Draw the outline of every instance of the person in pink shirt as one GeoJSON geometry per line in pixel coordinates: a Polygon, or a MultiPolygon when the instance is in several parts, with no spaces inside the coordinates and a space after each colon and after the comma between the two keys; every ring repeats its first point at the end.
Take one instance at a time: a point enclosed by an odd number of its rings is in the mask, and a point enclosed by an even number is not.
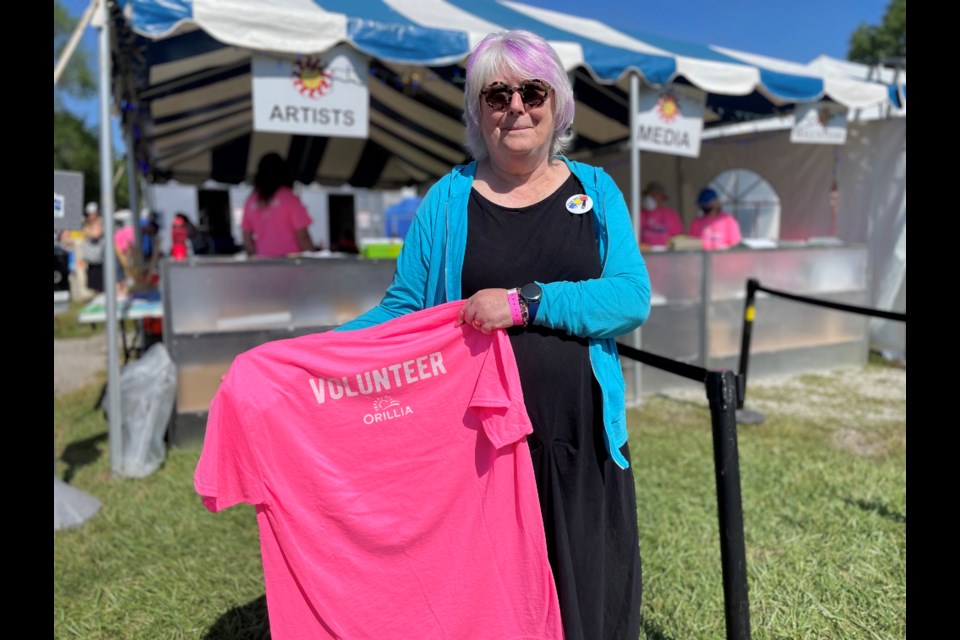
{"type": "Polygon", "coordinates": [[[113,219],[115,227],[114,234],[114,242],[115,248],[118,253],[123,253],[132,249],[135,237],[135,232],[132,223],[133,216],[130,210],[126,209],[122,209],[115,212],[113,219]]]}
{"type": "Polygon", "coordinates": [[[691,223],[689,231],[689,236],[700,237],[704,250],[726,249],[738,245],[742,238],[739,224],[734,216],[721,210],[721,205],[717,192],[709,188],[704,188],[699,194],[697,202],[703,214],[691,223]]]}
{"type": "Polygon", "coordinates": [[[280,257],[305,251],[315,251],[308,229],[312,221],[304,205],[292,190],[293,180],[285,160],[278,153],[268,153],[261,158],[254,182],[254,190],[245,203],[241,225],[246,250],[249,256],[280,257]]]}
{"type": "Polygon", "coordinates": [[[643,193],[644,197],[640,217],[640,244],[656,247],[666,246],[671,238],[684,232],[684,228],[679,215],[675,210],[665,204],[667,199],[664,187],[660,182],[652,181],[647,186],[643,193]]]}
{"type": "Polygon", "coordinates": [[[133,213],[128,209],[119,209],[113,216],[115,227],[113,238],[116,258],[121,268],[120,279],[134,276],[134,261],[133,250],[135,242],[135,231],[133,225],[133,213]]]}

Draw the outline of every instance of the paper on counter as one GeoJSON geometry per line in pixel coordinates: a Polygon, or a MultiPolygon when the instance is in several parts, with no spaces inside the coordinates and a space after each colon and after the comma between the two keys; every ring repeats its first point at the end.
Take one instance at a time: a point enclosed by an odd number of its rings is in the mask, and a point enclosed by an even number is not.
{"type": "Polygon", "coordinates": [[[287,325],[291,323],[292,317],[289,311],[277,312],[218,318],[217,323],[217,330],[232,330],[255,329],[280,325],[287,325]]]}

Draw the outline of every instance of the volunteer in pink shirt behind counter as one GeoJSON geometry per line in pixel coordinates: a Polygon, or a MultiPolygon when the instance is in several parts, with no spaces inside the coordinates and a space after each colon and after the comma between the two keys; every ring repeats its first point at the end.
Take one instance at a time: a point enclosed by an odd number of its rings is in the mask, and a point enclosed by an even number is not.
{"type": "Polygon", "coordinates": [[[281,257],[302,252],[316,250],[308,231],[312,220],[302,202],[292,189],[293,177],[286,162],[279,154],[270,152],[260,159],[254,182],[254,190],[245,202],[241,226],[246,250],[249,256],[268,257],[281,257]]]}
{"type": "Polygon", "coordinates": [[[691,223],[689,231],[690,236],[701,238],[703,249],[707,250],[726,249],[738,245],[742,238],[739,224],[735,217],[729,213],[722,211],[718,193],[711,188],[703,188],[698,197],[697,202],[703,214],[691,223]]]}
{"type": "Polygon", "coordinates": [[[671,238],[684,232],[684,228],[679,215],[674,209],[666,205],[667,196],[665,189],[661,183],[652,180],[644,190],[640,220],[640,240],[641,244],[653,247],[666,247],[671,238]]]}

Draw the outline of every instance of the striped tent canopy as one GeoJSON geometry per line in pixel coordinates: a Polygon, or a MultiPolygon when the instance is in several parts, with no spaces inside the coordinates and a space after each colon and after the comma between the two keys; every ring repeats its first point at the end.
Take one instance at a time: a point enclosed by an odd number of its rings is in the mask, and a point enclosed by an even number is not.
{"type": "Polygon", "coordinates": [[[262,153],[275,151],[286,157],[299,182],[378,188],[430,183],[467,158],[463,145],[463,63],[475,44],[490,32],[510,28],[525,28],[550,40],[572,78],[576,103],[574,157],[629,141],[629,75],[636,72],[646,86],[692,85],[708,92],[705,127],[789,113],[799,103],[827,99],[854,109],[892,103],[897,107],[903,93],[891,85],[834,74],[819,74],[807,66],[712,46],[704,46],[621,30],[598,21],[504,0],[122,0],[114,7],[114,94],[141,170],[153,181],[172,179],[187,183],[250,181],[262,153]],[[259,55],[316,55],[344,42],[369,58],[370,121],[368,139],[334,138],[254,131],[252,111],[252,60],[259,55]]]}

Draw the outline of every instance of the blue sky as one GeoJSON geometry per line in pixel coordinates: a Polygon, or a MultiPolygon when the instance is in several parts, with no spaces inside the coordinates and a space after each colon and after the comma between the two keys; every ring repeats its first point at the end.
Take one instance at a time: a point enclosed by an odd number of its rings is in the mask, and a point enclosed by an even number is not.
{"type": "MultiPolygon", "coordinates": [[[[721,46],[802,63],[808,62],[822,54],[845,59],[850,35],[862,23],[879,25],[890,0],[807,0],[803,2],[783,2],[779,0],[690,0],[653,2],[645,0],[518,0],[527,4],[591,18],[632,31],[645,32],[675,39],[721,46]]],[[[99,107],[95,99],[84,101],[68,101],[66,105],[92,126],[99,126],[99,107]]],[[[82,43],[89,50],[92,61],[97,59],[97,32],[88,27],[82,43]]],[[[88,5],[88,0],[62,0],[72,15],[79,18],[88,5]]],[[[114,123],[115,148],[122,152],[124,148],[118,126],[114,123]]]]}

